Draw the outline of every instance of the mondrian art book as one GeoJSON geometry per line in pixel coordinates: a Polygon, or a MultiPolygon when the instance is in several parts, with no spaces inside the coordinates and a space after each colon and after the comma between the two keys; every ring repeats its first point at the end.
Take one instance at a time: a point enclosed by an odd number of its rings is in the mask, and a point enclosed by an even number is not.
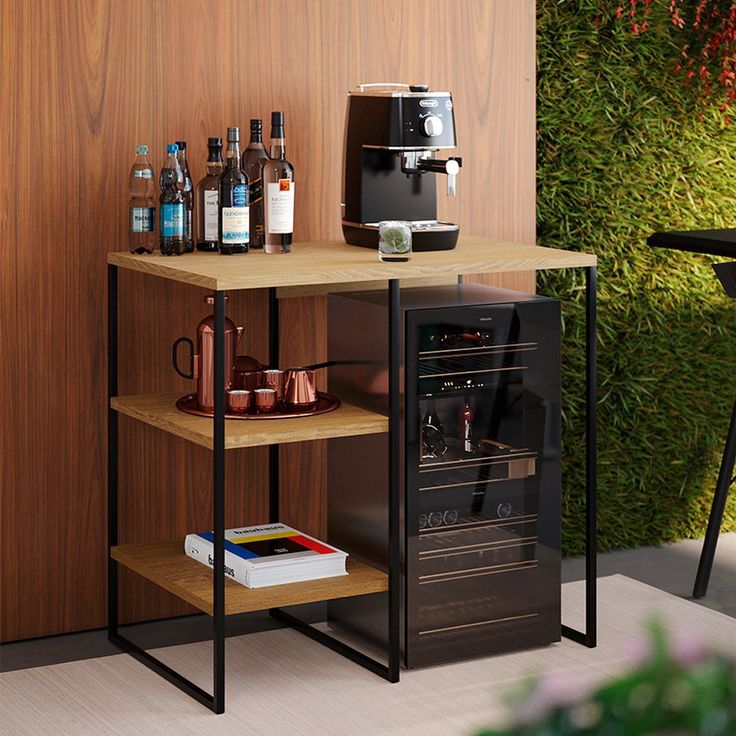
{"type": "MultiPolygon", "coordinates": [[[[253,588],[325,578],[347,574],[346,565],[347,553],[280,523],[274,523],[229,530],[225,530],[225,572],[227,576],[248,587],[253,588]]],[[[185,554],[212,568],[214,552],[212,531],[187,535],[185,542],[185,554]]]]}

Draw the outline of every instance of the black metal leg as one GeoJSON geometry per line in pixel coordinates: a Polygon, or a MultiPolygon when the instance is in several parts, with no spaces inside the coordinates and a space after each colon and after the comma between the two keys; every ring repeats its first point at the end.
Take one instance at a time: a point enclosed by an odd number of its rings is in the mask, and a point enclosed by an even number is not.
{"type": "Polygon", "coordinates": [[[225,583],[224,562],[225,456],[225,292],[216,290],[214,309],[214,366],[215,386],[213,428],[213,447],[214,461],[213,484],[214,544],[213,588],[213,709],[215,713],[223,713],[225,708],[225,583]]]}
{"type": "Polygon", "coordinates": [[[108,265],[108,406],[107,410],[108,424],[108,557],[107,565],[108,575],[108,639],[118,633],[118,574],[117,563],[112,557],[110,549],[118,544],[118,413],[110,406],[110,401],[118,392],[118,318],[117,314],[118,306],[117,284],[118,280],[118,266],[108,265]]]}
{"type": "Polygon", "coordinates": [[[597,433],[596,425],[597,419],[596,407],[597,399],[597,356],[596,333],[597,311],[597,274],[596,267],[587,267],[586,272],[586,503],[585,522],[586,536],[585,547],[586,563],[585,586],[585,632],[580,632],[567,626],[562,625],[562,635],[590,648],[596,647],[597,641],[597,451],[596,447],[597,433]]]}
{"type": "MultiPolygon", "coordinates": [[[[269,523],[277,523],[280,519],[280,457],[279,444],[269,445],[269,523]]],[[[276,288],[271,287],[269,293],[269,366],[274,369],[279,368],[279,307],[276,288]]]]}
{"type": "Polygon", "coordinates": [[[733,409],[715,492],[698,568],[693,593],[693,598],[701,598],[706,595],[727,498],[730,485],[736,481],[733,475],[736,462],[736,402],[733,409]]]}
{"type": "Polygon", "coordinates": [[[388,679],[392,682],[399,682],[400,660],[401,561],[400,551],[401,443],[401,385],[400,381],[401,361],[401,342],[400,281],[392,278],[389,282],[389,399],[389,491],[388,495],[389,513],[388,541],[389,547],[388,632],[388,679]]]}

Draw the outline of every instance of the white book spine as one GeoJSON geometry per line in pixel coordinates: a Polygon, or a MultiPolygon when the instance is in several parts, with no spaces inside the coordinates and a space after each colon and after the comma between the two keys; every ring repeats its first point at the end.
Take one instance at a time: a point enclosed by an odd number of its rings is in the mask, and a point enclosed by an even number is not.
{"type": "MultiPolygon", "coordinates": [[[[188,534],[185,539],[185,551],[186,555],[199,562],[213,568],[214,564],[214,551],[213,544],[209,541],[196,534],[188,534]]],[[[243,585],[250,587],[249,582],[249,570],[244,560],[225,550],[225,575],[230,578],[243,585]]]]}

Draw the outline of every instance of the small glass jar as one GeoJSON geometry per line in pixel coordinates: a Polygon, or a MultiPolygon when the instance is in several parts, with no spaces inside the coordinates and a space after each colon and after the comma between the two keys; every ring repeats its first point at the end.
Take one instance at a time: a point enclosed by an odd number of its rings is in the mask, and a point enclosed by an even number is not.
{"type": "Polygon", "coordinates": [[[405,262],[410,259],[412,252],[412,238],[411,223],[406,221],[380,221],[379,226],[379,238],[378,251],[380,260],[386,262],[405,262]]]}

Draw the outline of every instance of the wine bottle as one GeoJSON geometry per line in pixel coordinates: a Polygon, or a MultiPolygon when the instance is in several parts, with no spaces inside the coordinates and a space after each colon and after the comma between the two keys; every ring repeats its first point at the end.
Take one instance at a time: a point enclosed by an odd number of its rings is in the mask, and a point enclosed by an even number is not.
{"type": "Polygon", "coordinates": [[[270,159],[264,162],[262,169],[262,179],[264,206],[264,249],[266,253],[287,253],[291,251],[293,235],[294,203],[294,166],[285,158],[284,112],[271,112],[271,126],[270,159]]]}
{"type": "Polygon", "coordinates": [[[186,141],[175,141],[178,148],[177,157],[183,176],[183,195],[185,207],[185,252],[192,252],[194,249],[193,232],[193,216],[194,194],[192,181],[187,162],[186,155],[186,141]]]}
{"type": "Polygon", "coordinates": [[[183,194],[183,176],[177,158],[178,145],[174,144],[167,144],[167,158],[161,171],[160,180],[161,194],[159,199],[160,205],[160,217],[159,238],[160,250],[163,255],[179,255],[185,252],[184,228],[185,224],[185,208],[183,194]]]}
{"type": "Polygon", "coordinates": [[[150,254],[154,251],[156,242],[155,225],[155,217],[156,205],[154,196],[155,188],[152,165],[147,161],[148,145],[139,145],[136,149],[136,157],[130,171],[129,180],[129,248],[132,253],[142,254],[146,253],[150,254]]]}
{"type": "Polygon", "coordinates": [[[222,139],[218,137],[209,137],[208,142],[209,153],[206,165],[206,175],[197,183],[196,194],[197,246],[198,251],[213,252],[218,251],[218,224],[219,178],[224,168],[221,152],[222,148],[222,139]]]}
{"type": "Polygon", "coordinates": [[[261,175],[263,165],[269,158],[262,141],[262,119],[250,119],[250,141],[242,154],[241,167],[248,178],[250,222],[250,248],[264,248],[264,218],[263,191],[261,175]]]}
{"type": "Polygon", "coordinates": [[[219,180],[218,223],[219,237],[219,253],[226,255],[249,253],[249,243],[248,178],[240,168],[239,127],[229,127],[227,133],[227,141],[226,166],[219,180]]]}

